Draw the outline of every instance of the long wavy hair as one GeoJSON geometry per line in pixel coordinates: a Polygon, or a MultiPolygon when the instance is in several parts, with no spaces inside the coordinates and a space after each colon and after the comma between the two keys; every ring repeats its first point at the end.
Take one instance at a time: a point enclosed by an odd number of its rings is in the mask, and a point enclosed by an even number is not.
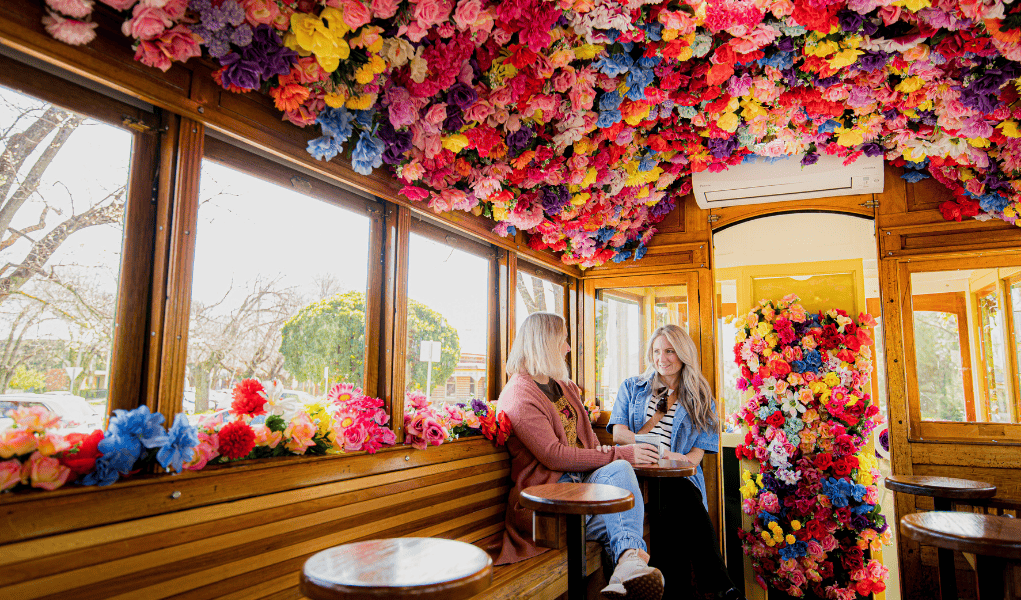
{"type": "Polygon", "coordinates": [[[666,386],[656,368],[653,354],[654,350],[653,345],[660,336],[665,337],[673,348],[682,365],[680,373],[680,384],[677,392],[679,401],[689,414],[696,429],[705,432],[719,430],[719,421],[714,409],[714,403],[711,386],[700,370],[697,349],[694,342],[682,328],[672,323],[656,329],[650,338],[647,349],[647,358],[650,366],[647,374],[651,371],[653,391],[666,386]]]}
{"type": "Polygon", "coordinates": [[[508,373],[520,373],[532,376],[546,376],[554,380],[565,381],[570,380],[570,372],[561,350],[561,345],[568,335],[564,319],[557,314],[545,312],[537,312],[528,316],[519,327],[506,361],[506,369],[508,373]]]}

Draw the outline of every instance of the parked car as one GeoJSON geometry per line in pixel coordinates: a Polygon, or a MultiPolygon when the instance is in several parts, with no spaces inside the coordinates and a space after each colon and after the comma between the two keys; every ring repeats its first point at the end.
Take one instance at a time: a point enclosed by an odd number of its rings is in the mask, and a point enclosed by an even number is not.
{"type": "Polygon", "coordinates": [[[0,415],[7,417],[14,410],[21,407],[42,406],[59,416],[61,420],[61,424],[64,428],[85,431],[90,431],[103,428],[103,418],[94,411],[87,401],[79,397],[68,394],[45,394],[23,393],[0,395],[0,415]]]}

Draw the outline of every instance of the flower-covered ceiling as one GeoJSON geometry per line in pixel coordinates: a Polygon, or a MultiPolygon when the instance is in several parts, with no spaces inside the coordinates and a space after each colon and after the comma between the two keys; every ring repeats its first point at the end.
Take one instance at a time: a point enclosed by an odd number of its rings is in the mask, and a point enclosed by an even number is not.
{"type": "MultiPolygon", "coordinates": [[[[100,0],[125,14],[124,34],[134,39],[137,61],[162,69],[205,52],[222,66],[213,75],[221,86],[235,92],[259,90],[269,94],[289,122],[321,130],[307,151],[325,161],[347,152],[358,173],[387,168],[404,185],[401,194],[438,212],[469,211],[493,218],[499,235],[528,231],[531,246],[561,251],[563,262],[585,266],[642,257],[657,224],[691,188],[691,172],[724,170],[753,153],[769,157],[801,155],[807,164],[823,153],[852,161],[861,155],[882,155],[892,164],[906,167],[909,182],[931,175],[949,188],[956,199],[940,206],[945,218],[1000,218],[1014,223],[1021,211],[1021,3],[992,0],[652,0],[369,0],[100,0]]],[[[94,35],[93,0],[46,0],[49,10],[43,22],[51,35],[69,44],[88,43],[94,35]]]]}

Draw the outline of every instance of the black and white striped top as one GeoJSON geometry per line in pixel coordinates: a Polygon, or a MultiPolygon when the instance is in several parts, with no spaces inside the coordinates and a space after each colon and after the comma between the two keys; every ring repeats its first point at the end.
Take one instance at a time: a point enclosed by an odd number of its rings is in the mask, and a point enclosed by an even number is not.
{"type": "MultiPolygon", "coordinates": [[[[649,433],[658,435],[661,443],[670,448],[673,421],[678,403],[675,401],[667,412],[652,429],[649,433]]],[[[647,423],[656,413],[656,408],[660,398],[655,394],[650,394],[649,403],[647,407],[647,423]]]]}

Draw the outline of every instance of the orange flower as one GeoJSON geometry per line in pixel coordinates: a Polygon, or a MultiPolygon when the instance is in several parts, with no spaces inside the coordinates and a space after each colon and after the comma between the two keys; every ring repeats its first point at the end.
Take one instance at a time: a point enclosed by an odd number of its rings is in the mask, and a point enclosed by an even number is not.
{"type": "Polygon", "coordinates": [[[1004,30],[999,27],[1003,24],[1001,19],[986,19],[984,21],[987,31],[991,37],[1002,42],[1021,44],[1021,29],[1004,30]]]}
{"type": "Polygon", "coordinates": [[[309,97],[309,89],[299,84],[287,84],[271,89],[269,94],[275,99],[275,104],[277,109],[283,112],[295,110],[309,97]]]}

